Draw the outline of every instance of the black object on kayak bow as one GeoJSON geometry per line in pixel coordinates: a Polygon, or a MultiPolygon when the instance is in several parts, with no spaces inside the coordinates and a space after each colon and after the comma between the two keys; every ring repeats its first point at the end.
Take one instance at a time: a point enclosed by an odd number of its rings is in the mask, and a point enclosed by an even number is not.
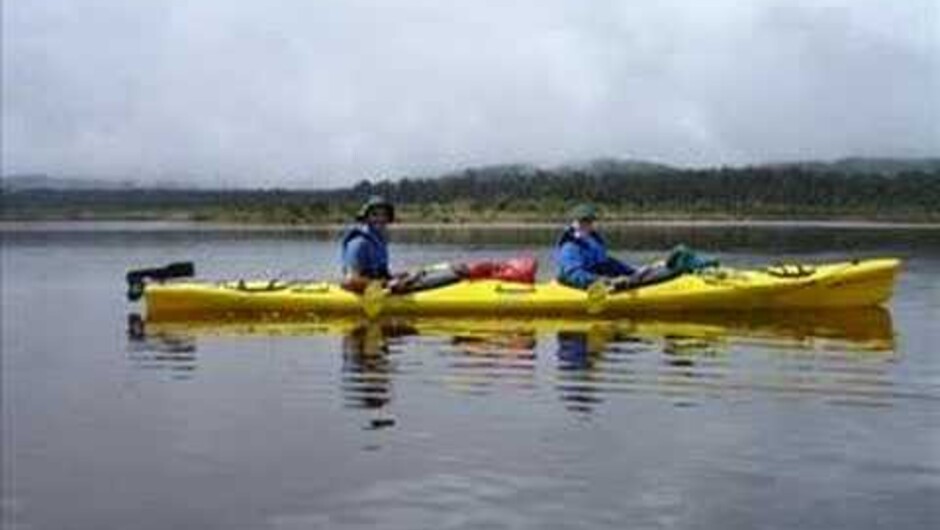
{"type": "Polygon", "coordinates": [[[153,281],[163,281],[176,278],[192,277],[195,273],[195,268],[193,262],[176,262],[163,267],[129,270],[126,276],[128,287],[127,296],[129,301],[136,301],[143,295],[144,289],[144,282],[148,280],[153,281]]]}

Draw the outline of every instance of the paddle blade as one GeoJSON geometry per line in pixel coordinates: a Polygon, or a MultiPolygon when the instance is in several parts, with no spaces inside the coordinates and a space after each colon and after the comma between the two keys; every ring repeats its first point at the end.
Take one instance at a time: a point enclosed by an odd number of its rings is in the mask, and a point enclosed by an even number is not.
{"type": "Polygon", "coordinates": [[[167,265],[163,270],[164,279],[180,278],[187,277],[191,277],[195,275],[195,268],[193,262],[177,262],[167,265]]]}
{"type": "Polygon", "coordinates": [[[195,268],[193,262],[176,262],[163,267],[131,270],[127,272],[126,279],[128,286],[127,296],[130,301],[136,301],[143,295],[144,289],[144,282],[148,280],[157,281],[163,281],[176,278],[192,277],[195,273],[195,268]]]}
{"type": "Polygon", "coordinates": [[[609,293],[607,286],[601,281],[593,282],[586,291],[587,302],[586,307],[589,314],[595,315],[601,313],[606,307],[609,293]]]}
{"type": "Polygon", "coordinates": [[[387,293],[387,291],[380,281],[373,281],[368,284],[362,295],[362,307],[367,317],[374,318],[378,316],[382,311],[387,293]]]}

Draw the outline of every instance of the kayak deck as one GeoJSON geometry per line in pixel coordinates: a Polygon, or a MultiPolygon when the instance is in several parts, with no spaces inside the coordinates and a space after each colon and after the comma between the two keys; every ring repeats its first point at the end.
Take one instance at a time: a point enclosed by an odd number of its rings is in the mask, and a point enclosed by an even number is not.
{"type": "Polygon", "coordinates": [[[642,313],[714,310],[848,308],[876,306],[890,299],[900,260],[884,258],[817,265],[793,265],[750,270],[718,268],[680,276],[671,280],[614,293],[578,290],[553,282],[526,284],[492,280],[469,280],[434,289],[401,295],[355,294],[342,289],[338,284],[322,282],[256,281],[173,281],[147,284],[143,292],[149,320],[174,320],[252,314],[368,315],[419,315],[614,316],[642,313]]]}

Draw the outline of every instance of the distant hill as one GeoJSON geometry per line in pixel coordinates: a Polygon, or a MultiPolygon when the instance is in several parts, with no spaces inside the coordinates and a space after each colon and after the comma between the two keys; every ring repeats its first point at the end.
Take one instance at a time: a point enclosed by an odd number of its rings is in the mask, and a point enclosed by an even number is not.
{"type": "Polygon", "coordinates": [[[19,174],[0,177],[0,189],[5,191],[38,190],[109,190],[132,189],[138,187],[134,182],[129,180],[116,181],[97,179],[54,177],[44,174],[19,174]]]}
{"type": "MultiPolygon", "coordinates": [[[[488,181],[508,176],[527,177],[538,175],[570,175],[576,173],[589,176],[608,174],[627,175],[661,175],[678,173],[683,171],[708,170],[716,169],[707,167],[683,168],[649,161],[630,159],[602,158],[585,161],[568,163],[552,167],[542,167],[530,164],[507,164],[471,167],[437,176],[437,179],[459,178],[471,176],[480,181],[488,181]]],[[[758,164],[747,166],[730,167],[730,169],[743,170],[759,169],[778,170],[797,169],[809,173],[837,173],[847,175],[867,175],[890,176],[908,172],[940,173],[940,158],[880,158],[848,157],[830,161],[815,160],[758,164]]],[[[422,182],[428,178],[421,178],[422,182]]]]}
{"type": "Polygon", "coordinates": [[[115,180],[95,178],[50,176],[45,174],[16,174],[12,175],[0,176],[0,190],[7,192],[13,192],[29,190],[69,191],[98,190],[102,191],[113,190],[135,190],[152,189],[173,190],[196,189],[206,189],[205,184],[200,184],[196,178],[187,179],[165,180],[143,183],[129,179],[115,180]],[[190,184],[187,180],[195,181],[197,184],[190,184]]]}
{"type": "Polygon", "coordinates": [[[830,172],[854,175],[873,175],[892,176],[907,172],[919,172],[934,173],[940,171],[940,158],[876,158],[850,157],[829,162],[821,161],[811,161],[764,164],[756,166],[773,169],[781,169],[796,168],[811,172],[830,172]]]}
{"type": "MultiPolygon", "coordinates": [[[[502,164],[470,167],[433,177],[432,180],[441,180],[465,178],[473,178],[480,182],[488,182],[504,178],[509,175],[516,177],[532,177],[551,174],[566,175],[577,173],[588,175],[596,175],[608,173],[627,174],[657,174],[675,172],[680,170],[667,165],[639,160],[628,160],[609,158],[603,158],[579,162],[572,162],[553,167],[543,167],[532,164],[502,164]]],[[[417,180],[427,181],[426,177],[417,180]]]]}
{"type": "Polygon", "coordinates": [[[607,158],[602,158],[585,162],[565,164],[552,169],[554,171],[563,173],[578,172],[583,172],[589,174],[613,173],[626,174],[635,174],[644,173],[649,174],[670,173],[680,171],[678,168],[663,164],[640,160],[607,158]]]}
{"type": "MultiPolygon", "coordinates": [[[[530,164],[506,164],[471,167],[431,177],[404,177],[393,179],[404,182],[406,187],[419,182],[423,185],[447,185],[449,181],[471,181],[476,185],[496,186],[508,179],[523,179],[533,184],[548,180],[566,179],[574,177],[589,178],[616,175],[620,177],[637,176],[651,178],[673,175],[684,172],[713,171],[719,168],[681,168],[654,162],[630,159],[602,158],[586,161],[568,163],[553,167],[542,167],[530,164]]],[[[846,175],[892,176],[913,172],[940,175],[940,158],[868,158],[856,157],[827,161],[802,161],[759,164],[735,168],[720,168],[738,171],[767,170],[771,172],[795,170],[810,174],[831,173],[846,175]]],[[[168,190],[209,190],[230,188],[202,182],[194,176],[144,183],[128,179],[118,181],[94,178],[53,176],[37,173],[0,176],[0,190],[7,192],[30,190],[47,190],[56,191],[157,189],[168,190]]],[[[376,183],[364,180],[353,186],[331,190],[341,195],[348,191],[358,196],[376,183]]],[[[328,190],[309,190],[335,195],[328,190]]]]}

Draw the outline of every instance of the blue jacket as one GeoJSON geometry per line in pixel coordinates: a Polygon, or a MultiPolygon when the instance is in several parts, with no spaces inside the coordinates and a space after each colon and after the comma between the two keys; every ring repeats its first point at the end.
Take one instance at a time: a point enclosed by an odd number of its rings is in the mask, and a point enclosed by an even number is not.
{"type": "Polygon", "coordinates": [[[388,252],[386,239],[379,233],[366,224],[359,224],[348,230],[342,239],[342,260],[344,273],[355,272],[362,276],[373,279],[390,279],[388,252]]]}
{"type": "Polygon", "coordinates": [[[555,257],[558,271],[557,278],[559,282],[577,288],[585,289],[600,277],[613,277],[632,274],[635,269],[607,255],[606,244],[601,236],[596,231],[586,237],[577,234],[573,227],[568,226],[564,231],[556,244],[555,257]]]}

